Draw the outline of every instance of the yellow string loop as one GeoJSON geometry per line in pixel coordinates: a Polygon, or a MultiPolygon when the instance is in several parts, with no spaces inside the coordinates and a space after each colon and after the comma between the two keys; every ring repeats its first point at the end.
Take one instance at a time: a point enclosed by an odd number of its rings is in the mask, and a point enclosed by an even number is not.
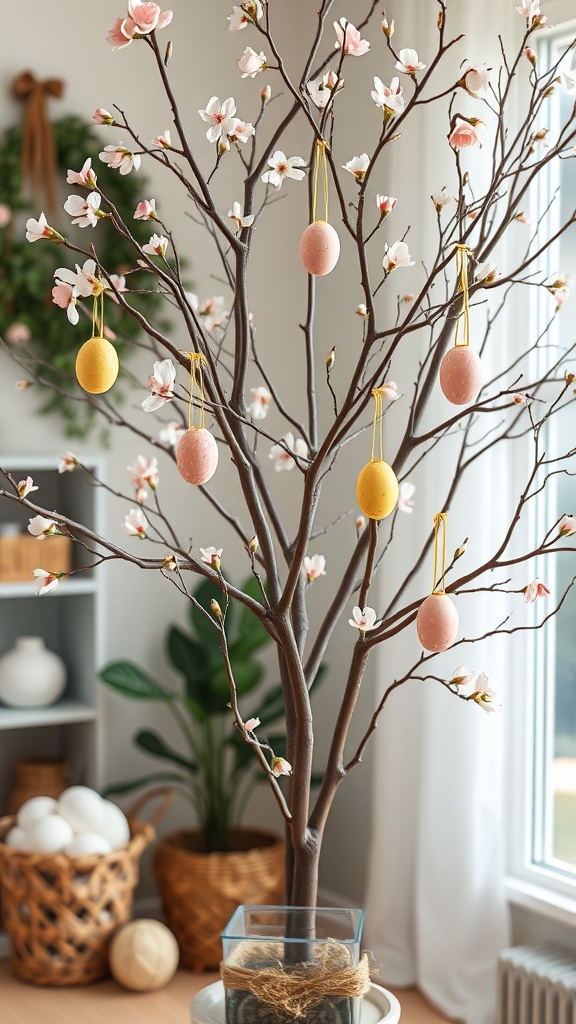
{"type": "Polygon", "coordinates": [[[202,353],[194,352],[189,352],[188,354],[190,361],[190,385],[188,411],[188,428],[191,429],[193,425],[193,406],[194,394],[197,386],[199,395],[200,417],[200,428],[203,429],[205,421],[205,410],[204,406],[205,400],[203,378],[203,365],[207,362],[206,358],[202,353]]]}
{"type": "Polygon", "coordinates": [[[372,451],[371,460],[375,461],[375,452],[377,432],[378,430],[379,448],[379,460],[383,461],[383,423],[382,419],[383,413],[383,397],[380,389],[373,389],[372,394],[375,401],[375,406],[373,422],[372,441],[372,451]]]}
{"type": "Polygon", "coordinates": [[[325,214],[324,221],[328,222],[328,172],[326,151],[327,149],[327,143],[323,140],[317,140],[316,145],[315,164],[312,207],[312,222],[316,222],[317,218],[316,216],[320,167],[322,164],[325,214]]]}
{"type": "Polygon", "coordinates": [[[435,530],[434,539],[434,549],[433,594],[444,595],[445,591],[446,554],[447,542],[447,513],[442,512],[435,514],[434,521],[434,526],[435,530]],[[439,566],[440,546],[440,542],[439,533],[442,528],[441,561],[439,566]]]}
{"type": "Polygon", "coordinates": [[[470,342],[470,320],[469,297],[468,270],[468,247],[464,244],[458,244],[456,252],[456,259],[457,271],[460,281],[460,291],[462,295],[463,303],[463,308],[458,317],[456,324],[455,336],[454,343],[455,347],[462,346],[469,346],[470,342]],[[464,320],[464,342],[459,342],[459,329],[462,316],[464,320]]]}
{"type": "Polygon", "coordinates": [[[104,337],[104,290],[100,282],[98,282],[97,290],[94,291],[92,322],[92,337],[104,337]]]}

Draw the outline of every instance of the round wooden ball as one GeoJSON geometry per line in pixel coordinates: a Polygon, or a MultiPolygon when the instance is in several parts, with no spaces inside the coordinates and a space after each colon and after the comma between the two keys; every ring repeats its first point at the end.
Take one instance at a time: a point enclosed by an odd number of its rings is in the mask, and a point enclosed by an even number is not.
{"type": "Polygon", "coordinates": [[[458,629],[459,622],[457,610],[450,597],[444,594],[432,594],[423,601],[417,613],[417,630],[419,639],[423,647],[428,651],[437,653],[447,650],[455,641],[458,629]]]}
{"type": "Polygon", "coordinates": [[[335,267],[340,255],[340,241],[337,232],[327,221],[317,221],[310,224],[302,234],[299,246],[300,259],[305,270],[313,276],[324,276],[330,273],[335,267]]]}
{"type": "Polygon", "coordinates": [[[110,342],[103,337],[91,337],[81,348],[78,353],[75,366],[76,376],[79,383],[86,392],[92,394],[100,394],[109,390],[116,381],[119,370],[119,362],[116,350],[110,342]]]}
{"type": "Polygon", "coordinates": [[[128,922],[116,932],[111,943],[109,953],[110,970],[116,981],[129,990],[142,992],[155,991],[165,986],[175,974],[179,960],[179,950],[177,942],[171,931],[161,922],[151,919],[142,919],[128,922]]]}
{"type": "Polygon", "coordinates": [[[444,356],[440,365],[439,375],[440,387],[445,396],[453,405],[465,405],[475,400],[480,390],[482,383],[482,370],[481,361],[477,353],[467,345],[452,347],[444,356]]]}
{"type": "Polygon", "coordinates": [[[205,484],[215,473],[218,462],[218,448],[215,439],[207,429],[203,428],[192,427],[185,431],[179,442],[177,450],[177,464],[180,474],[187,482],[197,485],[205,484]]]}
{"type": "Polygon", "coordinates": [[[397,502],[399,494],[399,486],[395,473],[389,465],[382,460],[373,460],[361,470],[357,480],[356,495],[358,504],[363,513],[370,519],[380,520],[388,516],[393,510],[397,502]]]}

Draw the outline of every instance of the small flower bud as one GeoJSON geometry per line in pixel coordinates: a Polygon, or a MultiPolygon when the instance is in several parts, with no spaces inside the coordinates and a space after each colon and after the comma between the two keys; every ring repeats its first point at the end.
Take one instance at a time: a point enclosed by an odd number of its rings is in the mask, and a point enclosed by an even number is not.
{"type": "Polygon", "coordinates": [[[253,717],[245,722],[245,727],[247,731],[252,732],[261,724],[259,717],[253,717]]]}
{"type": "Polygon", "coordinates": [[[532,65],[534,67],[536,67],[537,61],[537,55],[535,51],[530,47],[526,46],[523,51],[523,54],[532,65]]]}
{"type": "Polygon", "coordinates": [[[254,535],[249,542],[248,549],[251,554],[255,554],[258,550],[259,544],[257,537],[254,535]]]}
{"type": "Polygon", "coordinates": [[[231,146],[228,137],[222,136],[219,143],[218,150],[219,155],[223,155],[225,153],[230,151],[231,146]]]}
{"type": "Polygon", "coordinates": [[[266,106],[269,101],[270,101],[271,97],[271,85],[267,85],[261,89],[260,95],[262,106],[266,106]]]}
{"type": "Polygon", "coordinates": [[[216,599],[212,599],[210,605],[212,611],[214,615],[216,615],[220,620],[222,617],[222,611],[220,605],[216,599]]]}
{"type": "Polygon", "coordinates": [[[549,98],[553,96],[555,94],[556,90],[554,85],[551,85],[550,87],[546,89],[543,93],[544,98],[549,98]]]}
{"type": "Polygon", "coordinates": [[[363,319],[367,319],[368,315],[367,308],[365,304],[359,304],[355,311],[355,313],[363,319]]]}
{"type": "Polygon", "coordinates": [[[567,372],[566,375],[566,383],[569,385],[573,383],[576,378],[575,379],[575,374],[571,372],[567,372]]]}
{"type": "Polygon", "coordinates": [[[166,555],[163,562],[163,568],[167,571],[175,571],[177,565],[177,561],[176,557],[174,553],[169,553],[171,554],[166,555]]]}
{"type": "Polygon", "coordinates": [[[454,554],[454,561],[458,560],[461,557],[465,554],[467,547],[469,538],[465,538],[461,545],[457,548],[454,554]]]}
{"type": "Polygon", "coordinates": [[[335,360],[335,347],[333,347],[328,355],[326,359],[326,368],[328,373],[330,372],[334,364],[335,360]]]}
{"type": "Polygon", "coordinates": [[[366,523],[365,516],[361,515],[356,518],[355,524],[357,533],[359,534],[365,529],[366,523]]]}
{"type": "Polygon", "coordinates": [[[386,37],[390,39],[394,33],[394,19],[389,23],[385,15],[384,11],[384,16],[382,20],[381,25],[382,30],[386,37]]]}

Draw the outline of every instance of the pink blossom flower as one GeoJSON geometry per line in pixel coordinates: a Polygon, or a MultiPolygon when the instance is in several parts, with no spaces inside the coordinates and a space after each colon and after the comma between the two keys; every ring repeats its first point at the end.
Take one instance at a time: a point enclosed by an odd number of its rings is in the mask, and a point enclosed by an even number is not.
{"type": "Polygon", "coordinates": [[[457,149],[468,148],[477,145],[481,146],[486,136],[486,130],[483,122],[476,118],[470,120],[470,122],[458,119],[449,137],[449,143],[452,148],[457,149]]]}
{"type": "Polygon", "coordinates": [[[157,137],[152,140],[152,144],[160,148],[169,149],[172,147],[170,131],[166,129],[163,134],[157,137]]]}
{"type": "Polygon", "coordinates": [[[65,576],[65,573],[57,573],[49,572],[40,568],[38,568],[33,571],[34,576],[37,580],[37,585],[36,594],[39,595],[51,592],[58,586],[59,580],[65,576]]]}
{"type": "Polygon", "coordinates": [[[353,618],[348,620],[350,625],[358,629],[362,635],[366,632],[376,628],[376,613],[374,609],[366,606],[362,611],[357,605],[353,609],[353,618]]]}
{"type": "Polygon", "coordinates": [[[97,183],[96,175],[94,171],[91,167],[91,158],[87,158],[79,173],[71,169],[68,169],[66,182],[69,183],[82,185],[91,188],[95,188],[97,183]]]}
{"type": "Polygon", "coordinates": [[[215,569],[218,573],[220,571],[221,563],[221,558],[223,549],[217,549],[214,547],[209,547],[207,548],[200,548],[200,552],[202,556],[201,561],[215,569]]]}
{"type": "Polygon", "coordinates": [[[531,18],[540,14],[540,0],[521,0],[520,5],[516,7],[516,11],[522,16],[526,18],[531,18]]]}
{"type": "Polygon", "coordinates": [[[382,397],[392,401],[398,400],[400,396],[397,391],[397,387],[396,383],[392,381],[388,381],[381,385],[377,390],[382,397]]]}
{"type": "Polygon", "coordinates": [[[33,242],[42,238],[52,239],[58,241],[63,241],[62,235],[47,224],[46,218],[43,211],[37,221],[33,218],[29,218],[26,223],[26,238],[29,242],[33,242]]]}
{"type": "Polygon", "coordinates": [[[262,174],[261,179],[264,183],[272,185],[278,190],[286,178],[291,178],[296,180],[300,180],[305,177],[305,172],[299,168],[305,167],[305,161],[300,157],[296,156],[287,158],[282,151],[277,150],[268,160],[268,165],[271,169],[262,174]]]}
{"type": "Polygon", "coordinates": [[[316,554],[310,557],[306,556],[304,559],[304,567],[306,574],[308,583],[321,576],[325,576],[326,574],[325,570],[326,562],[325,556],[320,554],[316,554]]]}
{"type": "Polygon", "coordinates": [[[410,303],[414,301],[415,297],[415,293],[406,293],[403,297],[403,301],[406,303],[410,303]]]}
{"type": "Polygon", "coordinates": [[[465,686],[474,678],[475,672],[462,664],[459,664],[454,670],[450,682],[458,686],[465,686]]]}
{"type": "Polygon", "coordinates": [[[344,54],[355,56],[360,56],[365,54],[370,49],[370,44],[366,39],[362,39],[357,28],[344,17],[340,17],[340,23],[336,22],[333,23],[337,39],[335,46],[336,49],[343,49],[344,54]]]}
{"type": "Polygon", "coordinates": [[[268,68],[267,60],[265,54],[261,51],[258,55],[251,47],[247,47],[242,56],[237,62],[240,69],[243,73],[242,78],[248,77],[253,78],[259,73],[268,68]]]}
{"type": "Polygon", "coordinates": [[[127,534],[131,536],[136,536],[140,539],[144,539],[149,525],[145,515],[141,508],[136,509],[132,508],[126,515],[122,527],[127,534]]]}
{"type": "Polygon", "coordinates": [[[260,96],[262,105],[264,108],[271,99],[271,86],[267,85],[262,88],[260,92],[260,96]]]}
{"type": "Polygon", "coordinates": [[[386,243],[383,258],[383,267],[386,273],[389,273],[398,267],[409,267],[414,265],[414,261],[411,259],[407,243],[400,241],[396,241],[390,248],[386,243]]]}
{"type": "Polygon", "coordinates": [[[141,163],[141,156],[123,147],[121,143],[117,146],[109,145],[98,155],[101,161],[109,165],[111,169],[118,169],[121,175],[126,175],[133,170],[137,171],[140,167],[141,163]]]}
{"type": "Polygon", "coordinates": [[[0,229],[6,227],[10,222],[12,218],[12,212],[9,206],[4,203],[0,203],[0,229]]]}
{"type": "Polygon", "coordinates": [[[15,321],[7,328],[4,336],[6,341],[11,344],[25,344],[31,339],[31,331],[27,324],[17,321],[15,321]]]}
{"type": "Polygon", "coordinates": [[[244,144],[255,134],[255,130],[253,124],[249,122],[245,122],[239,119],[236,119],[236,124],[233,131],[228,132],[228,137],[231,141],[244,144]]]}
{"type": "Polygon", "coordinates": [[[108,111],[104,108],[97,108],[92,117],[92,119],[96,124],[103,125],[111,125],[115,123],[115,119],[113,115],[108,111]]]}
{"type": "Polygon", "coordinates": [[[159,479],[157,458],[148,459],[141,455],[138,455],[133,463],[126,468],[136,489],[136,499],[140,505],[146,500],[147,496],[146,484],[155,492],[158,485],[159,479]]]}
{"type": "Polygon", "coordinates": [[[184,432],[184,428],[178,422],[168,422],[159,432],[159,438],[162,443],[174,448],[177,447],[182,435],[184,432]]]}
{"type": "Polygon", "coordinates": [[[485,64],[479,65],[474,65],[468,62],[462,72],[462,76],[459,83],[471,97],[482,99],[488,97],[490,93],[489,86],[489,75],[488,70],[485,64]]]}
{"type": "Polygon", "coordinates": [[[165,359],[154,363],[153,375],[149,377],[148,385],[151,395],[146,398],[142,404],[142,408],[147,412],[155,411],[174,397],[174,387],[176,376],[176,369],[174,364],[171,359],[165,359]]]}
{"type": "Polygon", "coordinates": [[[341,166],[354,176],[359,184],[361,184],[364,178],[370,162],[370,157],[365,153],[360,156],[356,156],[350,160],[344,165],[341,166]]]}
{"type": "Polygon", "coordinates": [[[172,10],[161,13],[160,7],[155,3],[148,0],[129,0],[128,7],[128,18],[124,23],[124,31],[132,37],[136,35],[146,35],[154,31],[163,29],[172,22],[173,14],[172,10]]]}
{"type": "MultiPolygon", "coordinates": [[[[126,283],[126,279],[124,275],[110,274],[110,288],[113,288],[120,293],[127,292],[126,283]]],[[[117,301],[116,297],[113,295],[110,289],[109,297],[116,301],[117,301]]]]}
{"type": "Polygon", "coordinates": [[[32,386],[32,382],[25,380],[20,380],[15,383],[15,390],[22,391],[32,386]]]}
{"type": "Polygon", "coordinates": [[[444,206],[453,201],[453,198],[447,191],[445,186],[440,192],[432,195],[431,198],[434,204],[437,213],[440,213],[444,206]]]}
{"type": "Polygon", "coordinates": [[[245,729],[249,732],[253,732],[261,723],[259,717],[252,717],[245,722],[245,729]]]}
{"type": "Polygon", "coordinates": [[[488,686],[488,676],[483,671],[478,677],[476,681],[477,690],[469,697],[475,702],[484,710],[488,713],[496,712],[497,707],[501,706],[497,693],[488,686]]]}
{"type": "Polygon", "coordinates": [[[290,776],[292,772],[292,767],[288,761],[282,757],[277,756],[273,758],[271,770],[273,775],[276,777],[283,776],[290,776]]]}
{"type": "Polygon", "coordinates": [[[88,194],[85,200],[82,196],[70,195],[64,205],[64,210],[73,217],[72,224],[75,224],[82,228],[89,226],[95,227],[101,214],[100,207],[101,196],[98,192],[93,191],[88,194]]]}
{"type": "Polygon", "coordinates": [[[129,45],[132,41],[132,36],[123,31],[123,26],[126,20],[120,17],[115,20],[115,21],[112,27],[109,31],[106,38],[108,43],[112,46],[113,49],[119,49],[129,45]]]}
{"type": "Polygon", "coordinates": [[[262,3],[258,0],[248,0],[240,6],[233,6],[233,11],[232,15],[228,17],[229,25],[229,31],[237,31],[245,29],[248,24],[253,24],[262,18],[263,14],[262,3]]]}
{"type": "Polygon", "coordinates": [[[489,285],[495,282],[500,276],[498,269],[494,263],[490,261],[486,261],[477,265],[475,272],[475,279],[480,282],[482,282],[486,285],[489,285]]]}
{"type": "Polygon", "coordinates": [[[57,526],[56,522],[40,515],[38,515],[29,519],[28,530],[36,539],[41,540],[53,535],[57,532],[57,526]]]}
{"type": "Polygon", "coordinates": [[[320,110],[325,109],[333,94],[344,87],[344,80],[339,78],[337,74],[330,70],[314,79],[307,82],[306,89],[314,105],[320,110]]]}
{"type": "Polygon", "coordinates": [[[17,489],[19,497],[22,498],[27,497],[28,494],[39,489],[38,486],[34,485],[33,480],[31,476],[27,476],[25,480],[20,481],[17,485],[17,489]]]}
{"type": "Polygon", "coordinates": [[[572,515],[564,515],[560,521],[559,526],[559,536],[565,537],[576,534],[576,516],[572,515]]]}
{"type": "Polygon", "coordinates": [[[206,109],[197,111],[202,119],[210,125],[206,134],[208,141],[215,142],[224,134],[233,134],[235,128],[239,120],[234,117],[236,110],[236,105],[234,100],[231,96],[221,104],[217,96],[212,96],[208,102],[206,109]]]}
{"type": "Polygon", "coordinates": [[[381,107],[386,115],[391,116],[401,114],[404,110],[405,104],[399,78],[397,77],[392,78],[390,86],[385,86],[381,79],[375,75],[374,80],[374,88],[371,92],[371,96],[377,106],[381,107]]]}
{"type": "Polygon", "coordinates": [[[524,603],[533,603],[539,598],[550,594],[549,589],[541,582],[537,578],[521,590],[524,595],[524,603]]]}
{"type": "Polygon", "coordinates": [[[415,75],[419,71],[425,69],[426,65],[419,61],[417,51],[411,48],[405,48],[400,50],[399,54],[399,58],[395,66],[398,71],[411,75],[415,75]]]}
{"type": "Polygon", "coordinates": [[[391,197],[384,195],[376,195],[376,204],[383,218],[389,215],[394,208],[397,202],[397,198],[391,197]]]}
{"type": "Polygon", "coordinates": [[[568,273],[560,273],[551,283],[546,285],[547,290],[552,294],[556,302],[557,306],[563,305],[570,295],[574,285],[574,278],[572,274],[568,273]]]}
{"type": "Polygon", "coordinates": [[[522,51],[523,54],[532,65],[534,68],[537,63],[537,54],[531,47],[527,46],[522,51]]]}
{"type": "Polygon", "coordinates": [[[283,444],[275,444],[271,449],[268,457],[274,461],[274,469],[278,472],[285,470],[292,470],[296,464],[295,458],[307,458],[308,452],[307,446],[303,439],[299,438],[295,440],[292,432],[287,432],[282,440],[283,444]]]}
{"type": "Polygon", "coordinates": [[[68,451],[60,458],[58,468],[58,473],[61,474],[65,472],[72,472],[80,464],[74,454],[68,451]]]}
{"type": "Polygon", "coordinates": [[[68,284],[59,282],[52,288],[52,299],[54,303],[62,309],[66,309],[69,322],[75,326],[79,320],[79,314],[77,308],[77,298],[74,296],[72,287],[68,284]]]}
{"type": "MultiPolygon", "coordinates": [[[[75,302],[78,297],[98,296],[108,286],[108,282],[102,281],[99,277],[95,260],[87,259],[81,269],[77,263],[75,272],[65,268],[58,268],[54,273],[56,285],[71,289],[71,298],[67,290],[62,290],[55,294],[56,289],[53,290],[53,301],[62,308],[70,309],[69,302],[75,302]]],[[[77,310],[76,317],[71,322],[78,323],[77,310]]],[[[70,312],[67,318],[71,319],[70,312]]]]}
{"type": "Polygon", "coordinates": [[[134,219],[142,220],[157,219],[155,201],[154,197],[153,199],[141,201],[137,206],[133,216],[134,219]]]}
{"type": "Polygon", "coordinates": [[[414,507],[414,501],[411,500],[415,492],[415,485],[407,481],[403,481],[400,485],[399,489],[398,510],[407,514],[411,514],[414,507]]]}
{"type": "Polygon", "coordinates": [[[248,412],[253,420],[261,420],[265,418],[267,414],[269,404],[271,400],[271,395],[267,388],[262,386],[257,388],[251,388],[250,390],[253,397],[252,401],[248,407],[248,412]]]}
{"type": "Polygon", "coordinates": [[[168,239],[162,235],[153,234],[150,238],[149,241],[142,246],[142,251],[154,255],[164,258],[168,244],[168,239]]]}

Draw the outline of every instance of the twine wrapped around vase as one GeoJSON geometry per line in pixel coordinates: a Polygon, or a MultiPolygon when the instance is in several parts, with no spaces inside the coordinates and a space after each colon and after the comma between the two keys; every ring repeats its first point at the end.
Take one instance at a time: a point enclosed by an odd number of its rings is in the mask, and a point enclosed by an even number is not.
{"type": "Polygon", "coordinates": [[[31,180],[35,200],[42,207],[42,193],[46,195],[46,210],[54,210],[56,203],[56,165],[52,132],[46,109],[45,96],[61,98],[64,88],[63,80],[56,78],[52,78],[41,81],[29,70],[18,75],[12,85],[13,95],[26,101],[26,107],[23,125],[22,148],[22,178],[31,180]]]}
{"type": "Polygon", "coordinates": [[[314,949],[314,960],[293,965],[284,963],[284,946],[280,943],[242,943],[242,956],[240,962],[229,961],[221,963],[220,972],[225,988],[249,993],[262,1003],[295,1020],[306,1018],[310,1011],[325,999],[342,998],[360,998],[367,994],[370,988],[370,966],[368,953],[364,951],[357,965],[350,963],[350,951],[336,940],[329,939],[314,949]]]}

